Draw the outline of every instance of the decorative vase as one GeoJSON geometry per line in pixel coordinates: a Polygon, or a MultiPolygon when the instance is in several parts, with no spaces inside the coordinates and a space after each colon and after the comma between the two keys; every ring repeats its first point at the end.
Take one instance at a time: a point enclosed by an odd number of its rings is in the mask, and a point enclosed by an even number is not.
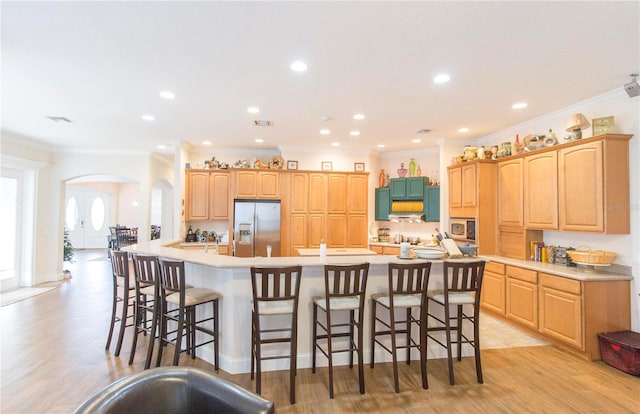
{"type": "Polygon", "coordinates": [[[385,186],[385,170],[383,169],[381,169],[381,171],[379,175],[379,188],[381,188],[385,186]]]}
{"type": "Polygon", "coordinates": [[[421,167],[419,164],[416,172],[417,177],[418,176],[422,176],[422,172],[421,167]]]}
{"type": "Polygon", "coordinates": [[[416,176],[416,166],[415,159],[413,158],[410,159],[409,168],[409,174],[411,177],[416,176]]]}
{"type": "Polygon", "coordinates": [[[401,167],[397,171],[399,177],[402,178],[406,177],[407,171],[408,170],[404,167],[404,163],[401,163],[401,167]]]}

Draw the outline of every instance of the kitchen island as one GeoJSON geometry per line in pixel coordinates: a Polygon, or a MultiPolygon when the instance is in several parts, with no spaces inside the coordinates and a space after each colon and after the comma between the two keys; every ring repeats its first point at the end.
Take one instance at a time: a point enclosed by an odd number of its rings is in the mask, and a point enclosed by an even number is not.
{"type": "MultiPolygon", "coordinates": [[[[298,357],[298,367],[303,368],[311,367],[312,346],[311,337],[312,315],[312,296],[324,295],[324,264],[351,264],[369,262],[370,266],[367,288],[367,297],[371,294],[388,291],[388,262],[407,262],[394,256],[381,255],[351,256],[340,255],[336,256],[256,257],[245,258],[214,254],[211,249],[207,252],[201,250],[176,248],[176,240],[154,240],[149,242],[128,246],[126,250],[133,253],[150,254],[168,258],[184,260],[187,282],[194,286],[212,289],[223,295],[220,301],[220,369],[233,374],[249,372],[251,359],[250,337],[252,296],[249,270],[251,266],[271,266],[276,267],[298,265],[303,266],[299,308],[298,357]]],[[[430,289],[442,288],[442,261],[432,261],[431,276],[429,284],[430,289]]],[[[272,360],[263,362],[263,370],[275,370],[288,368],[285,360],[272,360]]],[[[365,312],[364,337],[370,339],[370,299],[366,299],[365,312]]],[[[446,355],[443,348],[434,343],[430,343],[428,355],[432,358],[444,358],[446,355]]],[[[198,356],[209,362],[213,361],[213,347],[203,347],[198,350],[198,356]]],[[[348,365],[348,353],[342,353],[334,357],[334,365],[348,365]]],[[[376,352],[376,361],[390,361],[390,355],[379,348],[376,352]]],[[[363,353],[365,362],[370,362],[370,341],[366,338],[363,353]]],[[[317,361],[320,366],[326,365],[326,358],[320,356],[317,361]]],[[[282,354],[287,352],[283,347],[282,354]]],[[[413,358],[418,359],[417,353],[413,358]]]]}

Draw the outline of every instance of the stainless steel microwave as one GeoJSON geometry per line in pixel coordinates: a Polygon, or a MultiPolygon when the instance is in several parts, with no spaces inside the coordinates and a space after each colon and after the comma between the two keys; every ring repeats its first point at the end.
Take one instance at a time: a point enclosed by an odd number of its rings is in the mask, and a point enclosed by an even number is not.
{"type": "Polygon", "coordinates": [[[476,241],[476,220],[472,218],[450,218],[450,237],[457,240],[476,241]]]}

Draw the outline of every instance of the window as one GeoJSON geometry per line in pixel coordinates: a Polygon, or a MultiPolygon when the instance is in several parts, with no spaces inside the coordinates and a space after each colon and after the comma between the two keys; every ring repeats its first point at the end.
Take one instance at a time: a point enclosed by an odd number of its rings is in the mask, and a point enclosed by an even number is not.
{"type": "Polygon", "coordinates": [[[105,219],[105,206],[103,200],[99,197],[95,197],[91,205],[91,221],[94,231],[98,231],[102,229],[104,225],[105,219]]]}
{"type": "Polygon", "coordinates": [[[72,196],[68,199],[67,203],[66,212],[65,222],[67,227],[70,231],[74,231],[78,223],[79,214],[78,207],[78,202],[76,198],[72,196]]]}

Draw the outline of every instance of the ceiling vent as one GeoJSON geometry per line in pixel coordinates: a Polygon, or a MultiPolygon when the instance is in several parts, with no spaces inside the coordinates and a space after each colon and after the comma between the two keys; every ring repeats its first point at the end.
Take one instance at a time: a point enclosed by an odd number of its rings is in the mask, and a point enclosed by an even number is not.
{"type": "Polygon", "coordinates": [[[254,120],[254,122],[255,126],[259,126],[264,127],[271,126],[273,125],[272,121],[262,120],[254,120]]]}
{"type": "Polygon", "coordinates": [[[73,122],[69,119],[65,117],[59,116],[47,116],[45,117],[55,122],[63,122],[70,123],[73,122]]]}
{"type": "Polygon", "coordinates": [[[417,130],[417,134],[426,134],[432,131],[430,130],[432,129],[428,129],[424,128],[426,129],[422,129],[418,131],[417,130]]]}

